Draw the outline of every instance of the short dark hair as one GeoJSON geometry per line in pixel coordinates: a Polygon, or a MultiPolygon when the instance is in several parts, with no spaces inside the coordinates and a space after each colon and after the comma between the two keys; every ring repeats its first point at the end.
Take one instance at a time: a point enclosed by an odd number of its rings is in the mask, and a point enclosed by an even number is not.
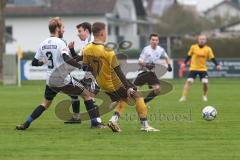
{"type": "Polygon", "coordinates": [[[159,35],[156,33],[151,33],[149,37],[149,41],[152,37],[158,37],[159,40],[159,35]]]}
{"type": "Polygon", "coordinates": [[[56,28],[60,28],[63,24],[62,25],[62,21],[60,17],[53,17],[55,18],[51,18],[49,22],[49,25],[48,25],[50,33],[55,33],[56,29],[56,28]]]}
{"type": "Polygon", "coordinates": [[[92,29],[91,28],[91,24],[87,22],[84,22],[79,24],[75,27],[78,29],[81,27],[85,30],[87,29],[91,35],[92,29]]]}
{"type": "Polygon", "coordinates": [[[92,26],[92,31],[94,36],[98,36],[101,31],[104,30],[105,30],[105,26],[106,26],[104,23],[100,22],[95,22],[92,26]]]}

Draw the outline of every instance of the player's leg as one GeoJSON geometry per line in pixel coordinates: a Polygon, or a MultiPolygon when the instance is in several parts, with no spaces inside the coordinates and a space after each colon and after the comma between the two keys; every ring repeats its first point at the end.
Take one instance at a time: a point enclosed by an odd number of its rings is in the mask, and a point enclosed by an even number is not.
{"type": "Polygon", "coordinates": [[[134,82],[134,85],[140,86],[146,84],[146,83],[154,90],[150,92],[144,100],[145,103],[147,103],[157,96],[158,95],[160,94],[160,83],[155,73],[153,72],[144,72],[140,74],[139,74],[134,82]]]}
{"type": "Polygon", "coordinates": [[[141,124],[142,127],[141,128],[142,131],[147,131],[147,132],[151,131],[149,132],[154,131],[159,131],[159,130],[152,127],[148,124],[147,115],[147,107],[144,101],[143,97],[142,97],[140,92],[136,92],[133,96],[134,100],[135,98],[136,104],[136,110],[138,114],[141,124]]]}
{"type": "Polygon", "coordinates": [[[92,97],[94,96],[93,93],[89,92],[81,83],[76,80],[73,80],[71,83],[63,87],[61,87],[61,91],[66,94],[75,96],[79,96],[79,95],[84,99],[84,103],[87,111],[88,111],[89,116],[91,120],[91,127],[94,128],[103,128],[105,127],[102,122],[100,116],[98,107],[94,102],[92,97]]]}
{"type": "Polygon", "coordinates": [[[195,77],[196,79],[197,73],[195,71],[191,71],[189,74],[187,81],[185,82],[182,94],[182,96],[179,101],[180,102],[186,101],[186,98],[188,94],[192,84],[193,84],[195,77]]]}
{"type": "Polygon", "coordinates": [[[63,123],[67,124],[77,124],[81,123],[80,110],[80,101],[78,97],[79,96],[69,96],[71,97],[72,105],[73,114],[72,118],[71,118],[63,123]]]}
{"type": "Polygon", "coordinates": [[[126,108],[127,108],[128,104],[125,102],[127,101],[121,100],[119,101],[118,101],[114,111],[113,115],[109,121],[108,125],[109,127],[110,128],[111,128],[113,132],[120,132],[121,130],[117,123],[118,123],[118,121],[120,117],[126,108]]]}
{"type": "Polygon", "coordinates": [[[48,86],[46,84],[45,93],[45,98],[43,102],[42,101],[41,105],[37,106],[32,113],[23,124],[16,126],[16,129],[19,130],[24,130],[28,128],[32,122],[40,116],[41,116],[42,113],[51,105],[52,101],[57,94],[58,92],[53,90],[48,86]]]}
{"type": "Polygon", "coordinates": [[[150,87],[154,90],[150,92],[144,100],[145,103],[147,103],[153,99],[158,95],[160,94],[160,88],[161,90],[160,86],[160,82],[155,73],[151,72],[150,71],[147,77],[147,81],[149,86],[152,86],[150,87]]]}
{"type": "Polygon", "coordinates": [[[203,72],[199,75],[200,77],[200,79],[202,83],[203,87],[203,101],[207,101],[208,100],[207,96],[208,90],[208,76],[207,72],[203,72]]]}
{"type": "Polygon", "coordinates": [[[86,89],[83,89],[83,90],[80,96],[84,99],[84,103],[87,111],[91,120],[91,128],[105,128],[105,126],[102,122],[101,117],[100,119],[99,109],[97,105],[95,103],[92,97],[90,92],[86,89]]]}
{"type": "Polygon", "coordinates": [[[113,103],[117,103],[115,107],[115,109],[113,115],[110,119],[108,125],[108,127],[112,129],[113,132],[120,132],[121,130],[117,123],[120,117],[124,111],[127,107],[128,106],[127,101],[128,95],[127,97],[127,92],[125,88],[126,87],[120,87],[117,91],[109,93],[106,93],[111,99],[113,103]]]}

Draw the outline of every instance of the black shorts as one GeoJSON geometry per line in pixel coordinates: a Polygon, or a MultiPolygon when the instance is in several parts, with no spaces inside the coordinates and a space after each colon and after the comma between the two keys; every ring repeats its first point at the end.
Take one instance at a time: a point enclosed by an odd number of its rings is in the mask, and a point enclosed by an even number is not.
{"type": "Polygon", "coordinates": [[[134,85],[139,86],[143,86],[141,85],[148,84],[150,86],[158,84],[160,84],[160,82],[155,73],[151,71],[149,72],[143,72],[139,74],[138,75],[134,82],[134,85]]]}
{"type": "Polygon", "coordinates": [[[52,101],[56,95],[57,95],[59,91],[56,91],[52,89],[51,89],[47,84],[45,88],[45,92],[44,96],[46,100],[52,101]]]}
{"type": "Polygon", "coordinates": [[[205,78],[207,79],[208,77],[208,73],[205,71],[190,71],[189,76],[188,74],[188,78],[193,78],[194,80],[197,76],[198,75],[201,81],[204,77],[205,78]]]}
{"type": "Polygon", "coordinates": [[[52,101],[54,98],[60,91],[68,95],[73,99],[77,99],[79,95],[83,92],[84,88],[82,87],[77,86],[73,86],[71,83],[70,85],[68,85],[61,87],[49,87],[47,84],[45,90],[45,94],[44,96],[46,100],[52,101]]]}
{"type": "Polygon", "coordinates": [[[127,97],[128,99],[127,90],[125,87],[120,87],[117,91],[113,92],[106,92],[106,94],[110,96],[111,99],[114,103],[114,101],[125,100],[127,97]]]}

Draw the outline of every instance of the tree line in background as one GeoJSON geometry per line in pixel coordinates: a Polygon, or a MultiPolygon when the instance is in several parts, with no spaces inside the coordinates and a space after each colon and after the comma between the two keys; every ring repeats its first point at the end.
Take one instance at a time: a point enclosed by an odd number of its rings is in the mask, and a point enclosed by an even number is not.
{"type": "MultiPolygon", "coordinates": [[[[186,55],[190,45],[196,42],[196,39],[188,39],[183,37],[186,35],[193,35],[191,36],[197,35],[203,31],[219,28],[225,25],[233,22],[239,21],[239,17],[224,17],[226,18],[216,17],[210,20],[206,17],[200,15],[193,9],[175,3],[166,10],[161,17],[153,17],[159,21],[154,30],[159,33],[163,36],[178,37],[176,41],[173,40],[171,44],[171,58],[184,58],[186,55]]],[[[240,50],[240,44],[239,46],[240,37],[238,38],[211,39],[210,38],[208,43],[213,49],[217,57],[224,58],[239,58],[237,51],[240,50]]],[[[1,0],[0,3],[0,82],[2,81],[3,75],[3,55],[5,52],[5,30],[4,9],[6,5],[6,0],[1,0]]],[[[140,49],[131,49],[125,52],[129,58],[134,59],[138,58],[141,51],[141,47],[140,49]]],[[[32,59],[35,53],[34,51],[30,51],[24,53],[23,59],[32,59]]]]}
{"type": "Polygon", "coordinates": [[[156,31],[159,32],[164,35],[178,35],[180,36],[188,34],[198,34],[202,32],[203,31],[210,30],[223,27],[224,26],[240,20],[240,17],[229,17],[229,15],[224,16],[226,17],[215,16],[215,17],[210,19],[207,17],[200,15],[198,12],[191,8],[175,3],[166,10],[161,17],[154,17],[159,20],[157,21],[159,22],[155,28],[156,31]]]}
{"type": "Polygon", "coordinates": [[[0,3],[0,82],[2,81],[3,77],[3,55],[5,52],[5,26],[4,11],[6,4],[6,0],[1,0],[0,3]]]}

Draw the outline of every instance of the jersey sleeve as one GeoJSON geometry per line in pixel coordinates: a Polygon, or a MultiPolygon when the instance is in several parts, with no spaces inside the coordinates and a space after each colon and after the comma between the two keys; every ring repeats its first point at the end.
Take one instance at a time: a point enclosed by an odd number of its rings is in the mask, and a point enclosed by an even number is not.
{"type": "Polygon", "coordinates": [[[83,60],[83,64],[88,64],[87,58],[86,55],[86,51],[85,47],[82,51],[83,60]]]}
{"type": "Polygon", "coordinates": [[[213,52],[211,48],[209,48],[208,55],[208,59],[210,59],[214,58],[214,56],[213,52]]]}
{"type": "Polygon", "coordinates": [[[109,58],[108,59],[110,64],[112,68],[114,68],[120,65],[119,64],[119,63],[116,55],[114,51],[110,51],[108,55],[109,55],[109,58]]]}
{"type": "Polygon", "coordinates": [[[191,46],[188,52],[188,56],[192,56],[193,54],[194,46],[191,46]]]}
{"type": "Polygon", "coordinates": [[[165,49],[162,49],[162,53],[161,57],[165,58],[169,58],[168,54],[166,53],[165,49]]]}
{"type": "Polygon", "coordinates": [[[144,47],[140,55],[139,60],[144,60],[146,56],[146,49],[144,47]]]}
{"type": "Polygon", "coordinates": [[[70,55],[69,52],[70,52],[68,47],[67,46],[64,42],[65,41],[61,41],[59,45],[60,45],[59,49],[61,53],[61,55],[64,54],[70,55]]]}
{"type": "Polygon", "coordinates": [[[40,45],[37,50],[35,55],[34,58],[38,60],[42,60],[44,57],[44,56],[41,50],[41,45],[40,45]]]}

